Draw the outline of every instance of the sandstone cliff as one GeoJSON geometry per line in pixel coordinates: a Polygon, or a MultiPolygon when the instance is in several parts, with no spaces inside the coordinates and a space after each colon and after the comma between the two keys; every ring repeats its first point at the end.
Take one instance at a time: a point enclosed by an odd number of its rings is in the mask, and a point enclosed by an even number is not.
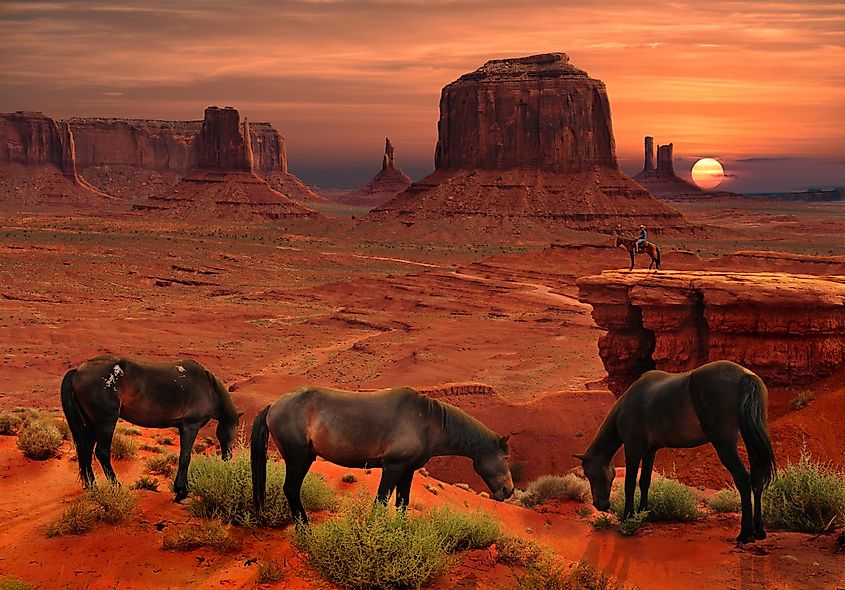
{"type": "Polygon", "coordinates": [[[383,204],[402,192],[412,184],[411,179],[395,165],[395,149],[389,138],[385,138],[385,150],[382,160],[382,169],[367,183],[352,191],[336,196],[334,200],[351,205],[372,207],[383,204]]]}
{"type": "Polygon", "coordinates": [[[563,227],[611,232],[619,225],[633,227],[643,222],[655,231],[688,231],[690,227],[678,211],[656,200],[618,169],[608,98],[604,84],[571,65],[566,54],[558,53],[491,61],[473,73],[467,74],[442,89],[434,172],[386,204],[371,211],[365,221],[385,225],[395,221],[409,227],[422,221],[460,219],[463,226],[489,226],[491,221],[505,232],[526,220],[551,229],[563,227]]]}
{"type": "Polygon", "coordinates": [[[114,200],[98,192],[77,176],[74,134],[66,122],[57,122],[41,113],[29,112],[17,112],[0,114],[0,190],[0,202],[6,206],[21,207],[99,206],[112,203],[114,200]]]}
{"type": "Polygon", "coordinates": [[[655,368],[671,372],[682,372],[713,360],[726,359],[739,363],[756,372],[769,384],[802,384],[827,376],[845,363],[845,276],[816,276],[781,273],[760,273],[713,271],[663,271],[659,273],[607,271],[578,280],[581,301],[592,305],[595,323],[608,332],[599,339],[599,352],[609,376],[609,387],[617,397],[645,371],[655,368]]]}

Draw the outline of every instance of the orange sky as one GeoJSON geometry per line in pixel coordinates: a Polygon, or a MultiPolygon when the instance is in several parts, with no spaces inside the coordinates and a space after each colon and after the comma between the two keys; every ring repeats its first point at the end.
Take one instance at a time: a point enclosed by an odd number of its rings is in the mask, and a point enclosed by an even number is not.
{"type": "Polygon", "coordinates": [[[554,51],[568,52],[573,63],[607,84],[618,151],[624,168],[633,172],[640,166],[642,137],[650,133],[659,144],[673,141],[680,168],[689,168],[687,159],[717,156],[735,176],[728,182],[741,190],[769,189],[765,161],[781,174],[779,189],[845,184],[845,4],[834,2],[659,2],[641,1],[518,2],[425,0],[185,1],[154,0],[116,3],[60,0],[0,3],[0,111],[39,110],[56,117],[93,115],[125,117],[198,119],[206,105],[233,105],[253,120],[269,120],[287,136],[291,171],[321,185],[350,186],[366,180],[380,165],[384,135],[394,140],[399,164],[415,178],[432,169],[440,87],[491,59],[554,51]],[[784,177],[781,157],[794,159],[792,176],[784,177]],[[739,174],[749,157],[757,172],[739,174]]]}

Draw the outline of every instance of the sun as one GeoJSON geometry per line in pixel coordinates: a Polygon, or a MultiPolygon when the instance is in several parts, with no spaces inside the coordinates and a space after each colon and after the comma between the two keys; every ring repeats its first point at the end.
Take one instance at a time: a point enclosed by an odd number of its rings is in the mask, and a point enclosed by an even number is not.
{"type": "Polygon", "coordinates": [[[691,172],[692,178],[699,187],[705,189],[710,189],[719,185],[725,178],[724,170],[721,164],[716,159],[710,158],[704,158],[697,161],[693,166],[691,172]]]}

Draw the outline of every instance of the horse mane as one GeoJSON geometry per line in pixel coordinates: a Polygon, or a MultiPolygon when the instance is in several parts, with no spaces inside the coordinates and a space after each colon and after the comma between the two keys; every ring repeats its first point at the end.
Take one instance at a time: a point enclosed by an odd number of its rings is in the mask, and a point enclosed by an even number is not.
{"type": "Polygon", "coordinates": [[[218,408],[220,411],[220,418],[231,420],[238,420],[238,414],[227,388],[214,374],[207,370],[205,371],[213,387],[217,394],[218,400],[218,408]]]}
{"type": "Polygon", "coordinates": [[[438,421],[449,443],[459,449],[466,451],[472,458],[495,451],[501,451],[500,444],[500,437],[493,431],[478,420],[453,405],[440,401],[425,395],[420,394],[420,398],[425,406],[429,415],[434,416],[438,421]]]}

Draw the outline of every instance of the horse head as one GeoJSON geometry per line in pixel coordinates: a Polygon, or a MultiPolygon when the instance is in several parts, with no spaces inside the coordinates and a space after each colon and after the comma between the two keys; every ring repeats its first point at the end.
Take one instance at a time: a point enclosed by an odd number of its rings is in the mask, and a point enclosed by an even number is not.
{"type": "Polygon", "coordinates": [[[610,495],[612,483],[615,476],[615,470],[610,463],[590,456],[585,454],[576,454],[575,457],[581,461],[583,471],[590,484],[592,498],[594,507],[601,511],[608,511],[610,507],[610,495]]]}
{"type": "Polygon", "coordinates": [[[484,480],[491,492],[491,496],[498,501],[503,501],[513,495],[514,487],[508,459],[509,451],[507,443],[510,435],[506,436],[499,438],[497,447],[479,455],[473,461],[473,467],[477,474],[484,480]]]}
{"type": "Polygon", "coordinates": [[[221,455],[224,460],[230,460],[232,453],[232,447],[237,435],[237,431],[240,417],[243,415],[243,411],[225,419],[220,418],[217,425],[216,434],[221,447],[221,455]]]}

